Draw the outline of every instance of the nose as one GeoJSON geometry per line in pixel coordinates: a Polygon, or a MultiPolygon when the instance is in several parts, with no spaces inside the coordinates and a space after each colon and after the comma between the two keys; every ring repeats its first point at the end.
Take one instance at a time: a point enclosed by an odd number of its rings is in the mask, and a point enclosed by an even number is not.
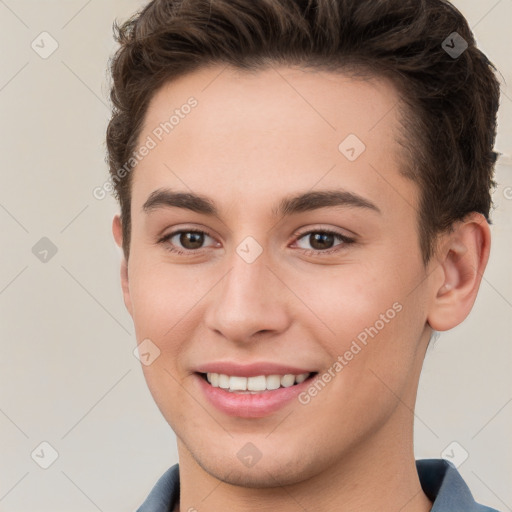
{"type": "Polygon", "coordinates": [[[210,302],[205,315],[205,322],[207,327],[231,341],[238,343],[249,343],[260,336],[273,337],[289,328],[290,316],[288,308],[292,295],[283,282],[270,267],[264,251],[252,264],[247,262],[234,251],[229,270],[215,287],[216,293],[210,294],[210,302]]]}

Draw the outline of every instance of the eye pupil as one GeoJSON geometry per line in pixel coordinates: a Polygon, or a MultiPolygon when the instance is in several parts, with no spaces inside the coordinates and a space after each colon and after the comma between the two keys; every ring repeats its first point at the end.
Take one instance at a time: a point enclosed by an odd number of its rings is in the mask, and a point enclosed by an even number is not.
{"type": "Polygon", "coordinates": [[[183,232],[180,236],[180,242],[184,248],[191,250],[201,248],[204,241],[204,234],[196,232],[183,232]]]}
{"type": "Polygon", "coordinates": [[[334,241],[334,235],[327,233],[315,233],[310,235],[311,239],[311,246],[319,250],[331,248],[334,241]],[[320,244],[317,246],[317,242],[320,244]]]}

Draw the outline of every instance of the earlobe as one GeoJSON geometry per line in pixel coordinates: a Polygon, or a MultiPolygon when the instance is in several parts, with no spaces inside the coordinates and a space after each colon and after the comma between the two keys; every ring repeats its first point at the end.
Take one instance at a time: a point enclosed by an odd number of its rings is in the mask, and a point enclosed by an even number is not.
{"type": "Polygon", "coordinates": [[[461,323],[469,314],[474,304],[484,271],[488,261],[490,249],[490,229],[486,220],[480,213],[472,213],[463,220],[455,224],[452,231],[442,236],[443,238],[438,247],[437,261],[441,271],[442,283],[437,282],[432,291],[432,301],[427,320],[430,326],[437,331],[444,331],[452,328],[461,323]]]}
{"type": "MultiPolygon", "coordinates": [[[[132,306],[131,301],[129,284],[128,265],[126,259],[123,254],[122,258],[120,270],[121,283],[124,301],[126,307],[131,316],[132,314],[132,306]]],[[[122,241],[123,241],[122,234],[122,225],[120,215],[115,215],[113,219],[112,228],[114,239],[117,245],[122,249],[123,246],[122,241]]]]}

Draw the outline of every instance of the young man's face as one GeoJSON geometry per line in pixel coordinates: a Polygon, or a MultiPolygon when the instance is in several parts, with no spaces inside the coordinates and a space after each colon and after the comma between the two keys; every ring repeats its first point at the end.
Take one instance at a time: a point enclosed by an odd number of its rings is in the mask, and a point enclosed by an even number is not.
{"type": "MultiPolygon", "coordinates": [[[[124,299],[135,323],[137,343],[149,338],[161,354],[143,370],[153,397],[178,438],[180,454],[221,480],[253,487],[292,483],[318,475],[342,460],[382,457],[412,434],[412,410],[422,361],[430,334],[427,318],[432,287],[429,269],[423,266],[417,231],[419,187],[399,173],[402,146],[398,145],[398,93],[385,81],[357,81],[346,76],[280,67],[249,74],[218,66],[194,72],[162,88],[151,101],[139,142],[151,148],[134,171],[132,190],[132,234],[124,299]],[[214,371],[217,363],[277,365],[319,374],[294,388],[250,394],[235,394],[207,384],[198,372],[214,371]],[[197,195],[214,205],[217,215],[164,204],[166,199],[147,202],[156,190],[197,195]],[[331,205],[319,196],[281,208],[283,202],[300,195],[330,191],[342,193],[331,205]],[[174,128],[167,135],[161,126],[175,113],[174,128]],[[182,108],[192,96],[198,105],[182,108]],[[183,233],[160,241],[177,230],[183,233]],[[187,235],[192,230],[205,233],[187,235]]],[[[234,376],[284,375],[288,369],[226,368],[225,373],[234,376]]]]}

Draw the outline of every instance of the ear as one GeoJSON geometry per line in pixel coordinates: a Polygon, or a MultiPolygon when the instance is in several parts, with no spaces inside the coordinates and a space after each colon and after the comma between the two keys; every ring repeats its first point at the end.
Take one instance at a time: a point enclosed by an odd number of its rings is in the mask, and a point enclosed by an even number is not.
{"type": "Polygon", "coordinates": [[[488,261],[490,249],[490,228],[484,216],[474,211],[462,221],[458,222],[453,226],[453,230],[441,236],[436,253],[437,264],[439,268],[434,286],[431,305],[427,320],[430,326],[437,331],[444,331],[452,328],[461,323],[469,314],[474,304],[484,271],[488,261]]]}
{"type": "MultiPolygon", "coordinates": [[[[131,302],[129,284],[128,269],[128,265],[126,259],[123,254],[121,264],[120,274],[121,278],[121,282],[124,300],[125,305],[131,316],[132,314],[132,306],[131,302]]],[[[122,225],[120,215],[115,215],[113,219],[112,228],[113,235],[116,243],[118,247],[122,249],[122,225]]]]}

